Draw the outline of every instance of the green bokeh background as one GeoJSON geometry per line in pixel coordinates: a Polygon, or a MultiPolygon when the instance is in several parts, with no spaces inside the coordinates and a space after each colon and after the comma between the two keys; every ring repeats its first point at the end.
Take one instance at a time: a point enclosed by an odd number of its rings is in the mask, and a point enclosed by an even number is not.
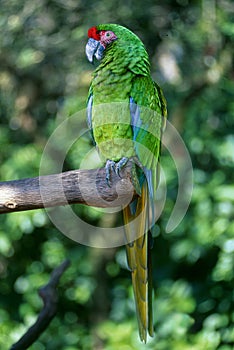
{"type": "MultiPolygon", "coordinates": [[[[37,350],[115,349],[196,350],[230,350],[234,348],[234,230],[233,215],[234,190],[233,179],[234,147],[234,82],[233,65],[234,5],[232,1],[222,0],[133,1],[35,0],[1,0],[0,23],[0,181],[4,181],[38,176],[41,157],[48,138],[62,120],[84,108],[93,67],[87,62],[84,51],[88,27],[100,23],[118,23],[128,27],[141,37],[150,55],[152,76],[160,83],[168,102],[169,120],[181,134],[192,159],[194,174],[194,190],[189,210],[180,225],[170,234],[165,230],[177,193],[177,176],[175,168],[167,152],[163,151],[162,164],[167,177],[167,201],[162,215],[157,224],[156,236],[153,250],[155,299],[154,303],[155,325],[155,337],[145,345],[140,343],[135,315],[130,275],[127,269],[124,248],[100,249],[83,246],[71,241],[55,228],[43,210],[0,215],[0,349],[7,350],[35,320],[42,306],[37,289],[48,281],[51,271],[66,258],[71,259],[71,266],[61,278],[59,289],[59,312],[46,331],[30,349],[37,350]]],[[[78,168],[84,154],[92,147],[90,138],[84,137],[77,146],[72,148],[65,159],[64,170],[78,168]]],[[[82,217],[95,225],[117,222],[120,218],[114,217],[110,220],[100,211],[76,205],[72,208],[82,217]]]]}

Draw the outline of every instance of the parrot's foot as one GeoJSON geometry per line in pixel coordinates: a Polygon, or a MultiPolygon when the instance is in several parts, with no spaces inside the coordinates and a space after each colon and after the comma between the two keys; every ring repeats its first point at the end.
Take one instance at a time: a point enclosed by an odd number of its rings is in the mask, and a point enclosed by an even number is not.
{"type": "Polygon", "coordinates": [[[106,175],[106,181],[108,186],[110,187],[111,172],[114,171],[120,178],[120,172],[127,163],[128,162],[128,158],[126,157],[122,157],[119,162],[116,162],[112,160],[107,160],[105,167],[106,175]]]}
{"type": "Polygon", "coordinates": [[[106,177],[106,181],[108,186],[111,187],[110,185],[111,171],[115,171],[115,165],[116,165],[114,161],[110,160],[107,160],[105,167],[106,177]]]}
{"type": "Polygon", "coordinates": [[[115,164],[115,171],[118,176],[121,177],[120,174],[120,172],[127,163],[129,159],[127,157],[123,157],[119,162],[115,164]]]}

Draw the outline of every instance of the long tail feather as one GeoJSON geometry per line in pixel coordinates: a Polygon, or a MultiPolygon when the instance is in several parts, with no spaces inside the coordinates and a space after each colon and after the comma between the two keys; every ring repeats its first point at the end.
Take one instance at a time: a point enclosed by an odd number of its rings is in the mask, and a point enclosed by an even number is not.
{"type": "Polygon", "coordinates": [[[153,334],[152,303],[152,274],[150,252],[150,245],[148,241],[148,196],[149,198],[147,184],[145,183],[142,187],[141,197],[137,198],[137,204],[135,212],[133,214],[129,205],[123,209],[123,215],[124,219],[126,236],[128,243],[126,246],[128,264],[132,274],[132,281],[136,307],[136,311],[138,322],[140,339],[145,342],[147,341],[147,331],[151,337],[153,334]],[[136,239],[132,240],[134,236],[136,239]]]}

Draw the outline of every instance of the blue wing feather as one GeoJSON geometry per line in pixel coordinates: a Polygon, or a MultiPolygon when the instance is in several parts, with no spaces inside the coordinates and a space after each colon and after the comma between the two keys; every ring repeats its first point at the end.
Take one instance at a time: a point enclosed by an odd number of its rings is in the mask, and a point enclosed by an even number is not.
{"type": "Polygon", "coordinates": [[[90,130],[92,130],[92,110],[93,98],[92,94],[90,94],[87,102],[87,123],[90,130]]]}
{"type": "Polygon", "coordinates": [[[87,123],[91,133],[92,138],[94,145],[96,145],[93,134],[92,123],[92,110],[93,100],[93,96],[90,92],[87,103],[87,123]]]}
{"type": "MultiPolygon", "coordinates": [[[[140,117],[140,106],[135,103],[134,99],[131,96],[129,101],[130,105],[131,122],[133,134],[133,140],[136,141],[138,135],[140,130],[141,130],[141,137],[145,137],[144,136],[147,132],[147,130],[145,126],[143,131],[142,126],[142,121],[140,117]],[[144,132],[145,129],[145,134],[144,132]]],[[[154,180],[153,178],[154,172],[150,169],[145,166],[142,166],[143,171],[139,176],[139,182],[142,187],[145,177],[147,182],[148,187],[149,195],[152,218],[152,219],[154,223],[154,215],[155,217],[154,210],[155,191],[154,188],[154,180]]],[[[136,143],[135,141],[135,148],[136,154],[138,157],[138,147],[140,147],[138,139],[136,143]]],[[[136,203],[132,202],[131,210],[133,213],[136,207],[136,203]]]]}

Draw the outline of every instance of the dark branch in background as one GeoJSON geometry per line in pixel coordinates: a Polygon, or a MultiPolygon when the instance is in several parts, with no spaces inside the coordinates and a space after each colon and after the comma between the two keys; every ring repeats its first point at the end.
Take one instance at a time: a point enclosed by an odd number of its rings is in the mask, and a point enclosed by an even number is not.
{"type": "Polygon", "coordinates": [[[33,344],[44,331],[48,326],[51,321],[54,317],[57,311],[58,297],[56,288],[59,282],[60,278],[64,272],[68,267],[70,263],[68,260],[66,260],[52,272],[50,280],[47,285],[43,286],[39,291],[39,294],[43,301],[44,305],[34,325],[30,327],[17,343],[11,346],[10,350],[24,350],[33,344]]]}
{"type": "Polygon", "coordinates": [[[107,186],[105,175],[105,169],[83,170],[75,170],[62,173],[31,178],[4,182],[0,182],[0,214],[26,210],[38,209],[46,207],[51,207],[70,204],[79,203],[97,207],[115,207],[129,203],[135,194],[133,186],[131,182],[131,163],[121,171],[121,178],[114,173],[112,174],[111,183],[111,187],[107,186]]]}

